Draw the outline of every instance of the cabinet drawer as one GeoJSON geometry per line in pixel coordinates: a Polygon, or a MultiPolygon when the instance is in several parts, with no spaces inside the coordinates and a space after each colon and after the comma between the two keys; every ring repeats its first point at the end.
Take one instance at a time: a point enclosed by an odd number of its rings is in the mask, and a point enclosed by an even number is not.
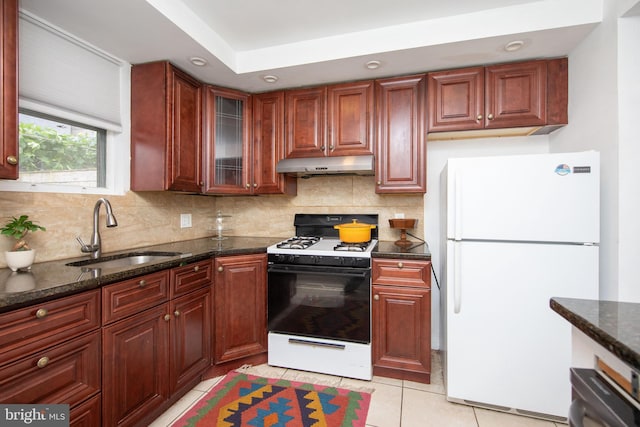
{"type": "Polygon", "coordinates": [[[30,354],[38,349],[45,348],[98,328],[100,324],[100,297],[99,290],[93,290],[87,292],[35,305],[0,315],[0,365],[17,357],[30,354]]]}
{"type": "Polygon", "coordinates": [[[182,295],[197,289],[210,285],[212,281],[212,272],[213,268],[211,259],[203,261],[172,269],[171,272],[171,298],[182,295]]]}
{"type": "Polygon", "coordinates": [[[129,280],[106,286],[102,288],[102,298],[103,308],[102,313],[103,323],[109,323],[137,313],[167,301],[169,297],[169,272],[168,270],[139,277],[129,280]]]}
{"type": "Polygon", "coordinates": [[[0,368],[0,402],[7,403],[68,403],[71,407],[98,393],[100,389],[101,378],[100,345],[100,333],[96,331],[89,334],[54,347],[37,351],[33,355],[22,358],[0,368]]]}
{"type": "Polygon", "coordinates": [[[372,263],[372,284],[395,285],[401,285],[415,287],[430,287],[430,261],[424,261],[400,259],[374,259],[372,263]]]}

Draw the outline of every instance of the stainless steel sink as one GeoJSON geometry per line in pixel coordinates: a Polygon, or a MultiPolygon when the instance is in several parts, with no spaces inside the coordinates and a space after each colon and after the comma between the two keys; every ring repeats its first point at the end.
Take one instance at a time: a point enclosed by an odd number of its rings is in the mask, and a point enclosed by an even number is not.
{"type": "Polygon", "coordinates": [[[132,266],[151,262],[155,262],[182,255],[182,252],[165,252],[144,251],[140,252],[133,252],[108,256],[96,259],[90,259],[64,264],[68,266],[92,268],[118,268],[132,266]]]}

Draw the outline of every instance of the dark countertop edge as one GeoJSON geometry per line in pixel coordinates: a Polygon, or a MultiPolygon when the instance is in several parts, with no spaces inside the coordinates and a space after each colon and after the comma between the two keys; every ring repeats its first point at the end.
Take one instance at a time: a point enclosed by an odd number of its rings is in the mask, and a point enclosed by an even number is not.
{"type": "Polygon", "coordinates": [[[573,311],[567,307],[563,305],[560,298],[550,298],[550,307],[560,315],[570,322],[574,326],[596,342],[628,364],[637,369],[640,369],[640,355],[628,346],[591,322],[573,311]]]}
{"type": "MultiPolygon", "coordinates": [[[[185,256],[179,256],[155,263],[113,271],[95,278],[88,278],[53,286],[45,288],[39,288],[27,291],[12,293],[0,294],[0,313],[6,312],[97,288],[109,284],[203,260],[213,257],[261,253],[266,253],[267,247],[285,239],[284,238],[254,237],[232,237],[229,239],[252,240],[259,240],[264,243],[224,249],[216,248],[211,248],[185,256]]],[[[406,249],[401,248],[388,241],[380,241],[372,254],[372,258],[398,258],[407,259],[430,260],[431,256],[427,243],[419,242],[406,249]]],[[[174,250],[173,245],[188,245],[193,242],[213,240],[209,237],[179,242],[165,243],[139,248],[117,251],[111,254],[145,250],[174,250]]],[[[42,264],[64,264],[78,259],[72,258],[52,261],[48,261],[42,264]]]]}

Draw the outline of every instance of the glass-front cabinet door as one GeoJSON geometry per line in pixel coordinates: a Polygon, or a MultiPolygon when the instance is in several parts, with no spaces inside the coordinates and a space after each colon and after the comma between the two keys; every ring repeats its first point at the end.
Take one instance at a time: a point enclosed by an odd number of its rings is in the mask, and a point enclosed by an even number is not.
{"type": "Polygon", "coordinates": [[[214,194],[234,194],[247,193],[251,191],[250,178],[250,146],[249,142],[251,118],[250,111],[250,95],[240,92],[211,86],[207,86],[205,93],[205,132],[204,136],[205,162],[205,185],[204,192],[214,194]]]}

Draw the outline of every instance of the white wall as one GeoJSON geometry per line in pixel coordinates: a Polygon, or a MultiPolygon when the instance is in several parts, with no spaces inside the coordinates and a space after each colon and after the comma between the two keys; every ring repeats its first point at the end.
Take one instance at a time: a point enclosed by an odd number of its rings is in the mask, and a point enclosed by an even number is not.
{"type": "MultiPolygon", "coordinates": [[[[440,227],[444,222],[441,217],[440,190],[440,174],[449,158],[458,157],[473,157],[499,155],[530,154],[543,153],[549,152],[549,136],[542,136],[497,138],[488,138],[446,141],[428,141],[427,146],[427,192],[424,199],[424,208],[425,216],[424,220],[425,238],[432,254],[432,263],[439,282],[441,278],[441,248],[440,227]]],[[[440,349],[440,293],[434,280],[432,280],[432,348],[440,349]]]]}
{"type": "Polygon", "coordinates": [[[636,186],[640,179],[640,170],[636,164],[640,160],[639,133],[636,121],[640,114],[640,97],[637,77],[640,71],[639,56],[640,25],[637,17],[619,18],[634,4],[639,5],[637,0],[607,0],[604,4],[604,20],[569,56],[569,126],[550,136],[550,151],[561,152],[589,149],[601,151],[601,196],[600,299],[640,302],[640,289],[637,284],[637,278],[640,273],[639,253],[637,242],[640,237],[640,228],[637,223],[640,216],[640,197],[636,186]]]}
{"type": "Polygon", "coordinates": [[[640,181],[640,127],[637,122],[640,115],[640,83],[638,79],[640,74],[640,7],[640,1],[636,5],[637,15],[620,19],[618,37],[618,69],[619,149],[619,249],[618,299],[622,301],[640,302],[640,285],[637,280],[640,275],[640,247],[637,243],[640,239],[640,192],[638,188],[640,181]]]}

